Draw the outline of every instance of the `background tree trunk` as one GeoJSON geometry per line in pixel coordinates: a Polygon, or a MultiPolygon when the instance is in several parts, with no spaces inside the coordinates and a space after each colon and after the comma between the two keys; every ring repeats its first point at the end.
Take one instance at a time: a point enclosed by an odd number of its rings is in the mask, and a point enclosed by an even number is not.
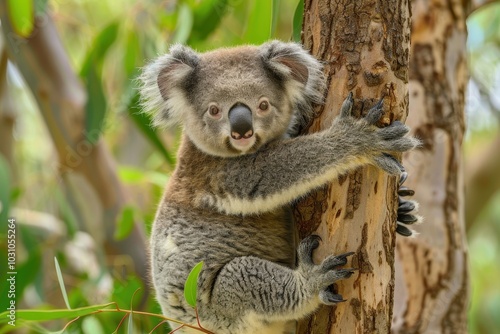
{"type": "Polygon", "coordinates": [[[468,78],[466,52],[466,2],[438,0],[434,1],[414,0],[413,5],[412,48],[410,63],[410,102],[411,110],[407,122],[414,132],[424,143],[422,149],[405,154],[404,163],[409,173],[408,186],[416,190],[415,198],[420,204],[420,213],[426,218],[424,223],[416,228],[421,234],[413,240],[399,239],[397,245],[396,280],[393,333],[467,333],[467,312],[469,297],[469,281],[464,216],[463,164],[461,146],[465,129],[464,110],[465,91],[468,78]]]}
{"type": "MultiPolygon", "coordinates": [[[[394,267],[395,227],[397,202],[395,177],[391,177],[374,167],[366,167],[341,177],[329,186],[312,194],[297,205],[295,212],[301,238],[313,232],[322,236],[323,243],[316,253],[317,258],[322,258],[328,254],[355,251],[351,266],[359,269],[359,274],[338,284],[339,292],[348,300],[333,307],[322,307],[316,314],[298,324],[298,333],[388,333],[391,327],[394,281],[394,267]]],[[[309,128],[310,132],[318,131],[330,125],[344,99],[351,90],[354,94],[356,111],[362,115],[379,99],[384,96],[385,115],[380,123],[387,124],[396,119],[406,118],[408,110],[408,67],[410,32],[410,13],[408,1],[372,0],[348,1],[306,0],[305,4],[302,43],[319,59],[324,60],[329,89],[323,106],[317,109],[320,114],[309,128]]]]}

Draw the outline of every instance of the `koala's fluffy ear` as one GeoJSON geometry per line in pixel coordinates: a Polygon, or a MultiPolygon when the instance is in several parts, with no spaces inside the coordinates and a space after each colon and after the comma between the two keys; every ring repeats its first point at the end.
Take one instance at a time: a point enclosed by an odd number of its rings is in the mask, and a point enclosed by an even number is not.
{"type": "Polygon", "coordinates": [[[155,126],[166,126],[175,124],[181,121],[181,114],[185,107],[185,97],[182,92],[182,85],[186,81],[196,68],[199,62],[199,57],[197,53],[187,46],[179,45],[173,45],[170,49],[168,54],[159,57],[146,66],[139,78],[142,84],[140,89],[141,97],[141,103],[144,111],[152,115],[155,126]]]}
{"type": "Polygon", "coordinates": [[[323,94],[325,87],[325,79],[322,70],[322,64],[305,50],[298,43],[287,43],[279,41],[272,41],[261,45],[260,51],[265,67],[284,82],[289,94],[296,105],[297,111],[295,124],[292,124],[292,132],[297,130],[307,125],[312,118],[312,103],[323,103],[323,94]]]}

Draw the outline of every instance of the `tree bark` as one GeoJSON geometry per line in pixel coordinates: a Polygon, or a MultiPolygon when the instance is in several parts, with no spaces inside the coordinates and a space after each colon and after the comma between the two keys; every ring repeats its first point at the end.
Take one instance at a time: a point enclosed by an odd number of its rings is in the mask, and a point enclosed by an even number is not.
{"type": "MultiPolygon", "coordinates": [[[[394,293],[394,256],[397,198],[396,193],[396,179],[373,167],[366,167],[339,178],[329,186],[314,193],[297,204],[295,214],[301,238],[314,232],[322,237],[323,243],[315,254],[319,259],[329,254],[355,251],[351,265],[359,269],[359,273],[338,284],[338,291],[348,300],[333,307],[323,307],[315,314],[299,323],[298,333],[389,333],[391,324],[394,293]]],[[[409,0],[368,0],[348,1],[306,0],[305,4],[302,42],[317,58],[325,61],[325,70],[328,80],[328,92],[325,99],[325,104],[317,109],[319,115],[309,129],[310,133],[330,126],[348,92],[354,92],[356,112],[363,114],[379,99],[384,96],[385,113],[380,125],[387,124],[396,119],[406,118],[408,110],[408,70],[410,31],[410,15],[409,0]]]]}
{"type": "Polygon", "coordinates": [[[423,140],[423,148],[406,154],[403,161],[409,173],[408,186],[416,191],[415,199],[420,203],[420,212],[425,218],[425,222],[415,228],[421,233],[416,239],[397,239],[396,280],[393,333],[467,333],[466,317],[469,298],[469,282],[464,215],[463,163],[461,147],[465,128],[464,111],[465,92],[467,83],[466,34],[465,22],[468,6],[467,2],[438,0],[433,1],[413,0],[412,47],[410,63],[410,113],[407,122],[416,136],[423,140]]]}

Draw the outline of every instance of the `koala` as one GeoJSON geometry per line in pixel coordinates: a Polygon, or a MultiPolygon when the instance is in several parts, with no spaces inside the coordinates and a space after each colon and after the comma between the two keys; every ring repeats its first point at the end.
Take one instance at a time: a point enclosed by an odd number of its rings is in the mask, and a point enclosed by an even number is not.
{"type": "MultiPolygon", "coordinates": [[[[320,265],[313,262],[311,255],[320,242],[318,235],[307,237],[298,244],[289,205],[309,192],[360,166],[372,164],[393,175],[401,175],[402,167],[392,154],[411,150],[419,141],[407,136],[409,129],[398,120],[383,129],[374,125],[382,115],[382,102],[373,107],[363,119],[352,117],[353,95],[349,95],[343,103],[339,116],[327,130],[305,136],[296,136],[313,118],[313,105],[322,102],[325,82],[321,64],[298,44],[272,41],[259,46],[243,46],[199,53],[183,45],[173,45],[167,54],[159,57],[144,68],[140,77],[143,106],[159,126],[182,124],[183,130],[176,168],[170,178],[156,215],[151,235],[151,257],[152,279],[164,315],[195,326],[198,314],[201,327],[218,334],[291,333],[290,323],[311,313],[321,304],[331,305],[343,301],[342,296],[334,291],[332,284],[353,274],[353,269],[343,268],[350,253],[327,257],[320,265]],[[191,308],[183,298],[184,283],[191,269],[200,261],[204,262],[198,281],[197,310],[191,308]]],[[[184,326],[177,332],[190,333],[199,332],[184,326]]],[[[407,203],[400,216],[410,216],[407,203]]]]}

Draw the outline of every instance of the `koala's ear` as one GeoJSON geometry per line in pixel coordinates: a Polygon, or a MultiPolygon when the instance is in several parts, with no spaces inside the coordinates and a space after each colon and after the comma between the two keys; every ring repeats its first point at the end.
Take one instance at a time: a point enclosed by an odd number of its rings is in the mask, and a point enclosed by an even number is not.
{"type": "Polygon", "coordinates": [[[198,65],[200,59],[197,53],[187,46],[179,45],[173,45],[170,49],[168,54],[159,57],[146,66],[139,78],[142,84],[140,88],[141,98],[141,103],[145,112],[150,114],[153,118],[154,125],[159,126],[172,125],[180,122],[182,110],[185,108],[185,97],[181,90],[183,84],[193,73],[198,65]]]}
{"type": "Polygon", "coordinates": [[[301,128],[309,123],[312,118],[312,103],[323,103],[323,93],[325,89],[325,79],[322,71],[323,65],[305,50],[298,43],[287,43],[279,41],[272,41],[262,45],[259,49],[261,57],[267,70],[271,71],[274,75],[284,81],[287,92],[294,102],[298,111],[296,115],[296,123],[291,126],[301,128]]]}

